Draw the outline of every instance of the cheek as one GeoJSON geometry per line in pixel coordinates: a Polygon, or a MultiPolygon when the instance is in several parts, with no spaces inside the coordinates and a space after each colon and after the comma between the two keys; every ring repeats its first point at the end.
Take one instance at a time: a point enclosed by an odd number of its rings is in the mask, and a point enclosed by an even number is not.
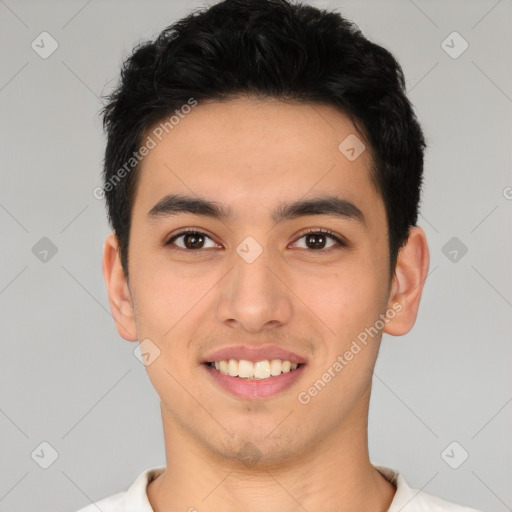
{"type": "Polygon", "coordinates": [[[384,303],[384,291],[385,283],[370,259],[355,258],[353,264],[348,264],[338,270],[328,271],[302,278],[297,280],[297,294],[303,301],[329,328],[330,333],[337,341],[338,349],[349,342],[367,327],[373,325],[381,312],[384,303]],[[367,264],[360,263],[367,260],[367,264]]]}
{"type": "Polygon", "coordinates": [[[204,296],[217,280],[211,273],[183,271],[183,266],[177,267],[168,260],[164,261],[157,257],[142,253],[132,258],[134,279],[133,290],[136,305],[137,327],[140,340],[148,339],[158,347],[158,355],[152,363],[146,367],[150,380],[164,402],[171,397],[179,402],[183,391],[173,376],[180,380],[182,370],[196,364],[189,350],[189,341],[193,338],[198,325],[198,315],[209,306],[208,297],[204,296]]]}
{"type": "Polygon", "coordinates": [[[136,305],[136,310],[139,327],[145,337],[153,337],[157,340],[165,340],[172,337],[177,328],[187,324],[187,318],[192,316],[195,307],[215,281],[214,276],[206,271],[200,271],[192,265],[189,266],[175,263],[165,256],[165,250],[158,254],[141,251],[133,253],[131,261],[131,274],[133,278],[132,288],[136,305]]]}

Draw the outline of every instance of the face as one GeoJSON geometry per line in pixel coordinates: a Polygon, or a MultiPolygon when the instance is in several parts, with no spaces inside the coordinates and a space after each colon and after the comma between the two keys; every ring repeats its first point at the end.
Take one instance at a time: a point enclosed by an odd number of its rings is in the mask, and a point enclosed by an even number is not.
{"type": "Polygon", "coordinates": [[[339,150],[339,144],[352,134],[363,140],[348,117],[331,106],[288,104],[273,100],[240,99],[198,105],[155,146],[143,160],[133,208],[129,248],[129,305],[124,304],[120,331],[127,340],[149,340],[151,363],[146,367],[150,379],[160,397],[164,426],[217,456],[238,459],[254,456],[261,463],[303,457],[320,444],[366,424],[371,380],[382,332],[396,321],[395,297],[396,283],[389,278],[388,234],[384,203],[371,182],[369,173],[370,155],[367,148],[354,160],[339,150]],[[238,364],[218,363],[219,370],[208,364],[231,359],[249,361],[258,365],[239,364],[240,373],[256,371],[257,379],[225,375],[221,370],[236,373],[238,364]],[[271,363],[276,359],[298,364],[287,372],[288,363],[271,363]]]}

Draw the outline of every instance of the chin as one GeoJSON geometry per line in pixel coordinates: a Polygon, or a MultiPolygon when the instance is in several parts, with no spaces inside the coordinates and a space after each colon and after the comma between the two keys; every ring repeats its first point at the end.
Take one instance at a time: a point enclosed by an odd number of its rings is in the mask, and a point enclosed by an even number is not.
{"type": "MultiPolygon", "coordinates": [[[[266,434],[262,435],[261,430],[256,433],[239,433],[231,438],[227,437],[215,443],[210,437],[207,441],[211,452],[222,459],[231,461],[235,464],[239,465],[243,468],[256,469],[275,468],[281,464],[285,464],[295,458],[303,458],[304,448],[300,446],[295,436],[293,444],[289,436],[284,437],[270,437],[266,434]]],[[[264,432],[270,432],[270,429],[264,432]]]]}

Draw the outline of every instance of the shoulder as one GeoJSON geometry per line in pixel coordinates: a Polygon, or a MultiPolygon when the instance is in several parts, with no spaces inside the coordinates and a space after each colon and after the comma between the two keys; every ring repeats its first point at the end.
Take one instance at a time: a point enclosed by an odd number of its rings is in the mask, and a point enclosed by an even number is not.
{"type": "Polygon", "coordinates": [[[394,469],[383,466],[373,466],[390,482],[396,487],[396,492],[388,511],[389,512],[480,512],[478,510],[453,503],[431,495],[419,490],[410,487],[401,473],[394,469]]]}

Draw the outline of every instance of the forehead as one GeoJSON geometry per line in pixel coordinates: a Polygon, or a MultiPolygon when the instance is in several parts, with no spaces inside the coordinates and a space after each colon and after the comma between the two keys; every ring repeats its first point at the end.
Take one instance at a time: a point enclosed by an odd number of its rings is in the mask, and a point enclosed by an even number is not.
{"type": "Polygon", "coordinates": [[[272,207],[279,201],[293,200],[310,195],[338,195],[358,205],[362,210],[379,206],[380,198],[370,179],[371,156],[368,146],[357,156],[365,143],[349,117],[333,106],[282,101],[270,99],[243,98],[220,102],[200,103],[171,127],[155,132],[156,124],[147,134],[157,143],[142,160],[134,209],[144,216],[165,194],[178,193],[209,198],[229,206],[234,215],[263,213],[265,205],[272,207]]]}

